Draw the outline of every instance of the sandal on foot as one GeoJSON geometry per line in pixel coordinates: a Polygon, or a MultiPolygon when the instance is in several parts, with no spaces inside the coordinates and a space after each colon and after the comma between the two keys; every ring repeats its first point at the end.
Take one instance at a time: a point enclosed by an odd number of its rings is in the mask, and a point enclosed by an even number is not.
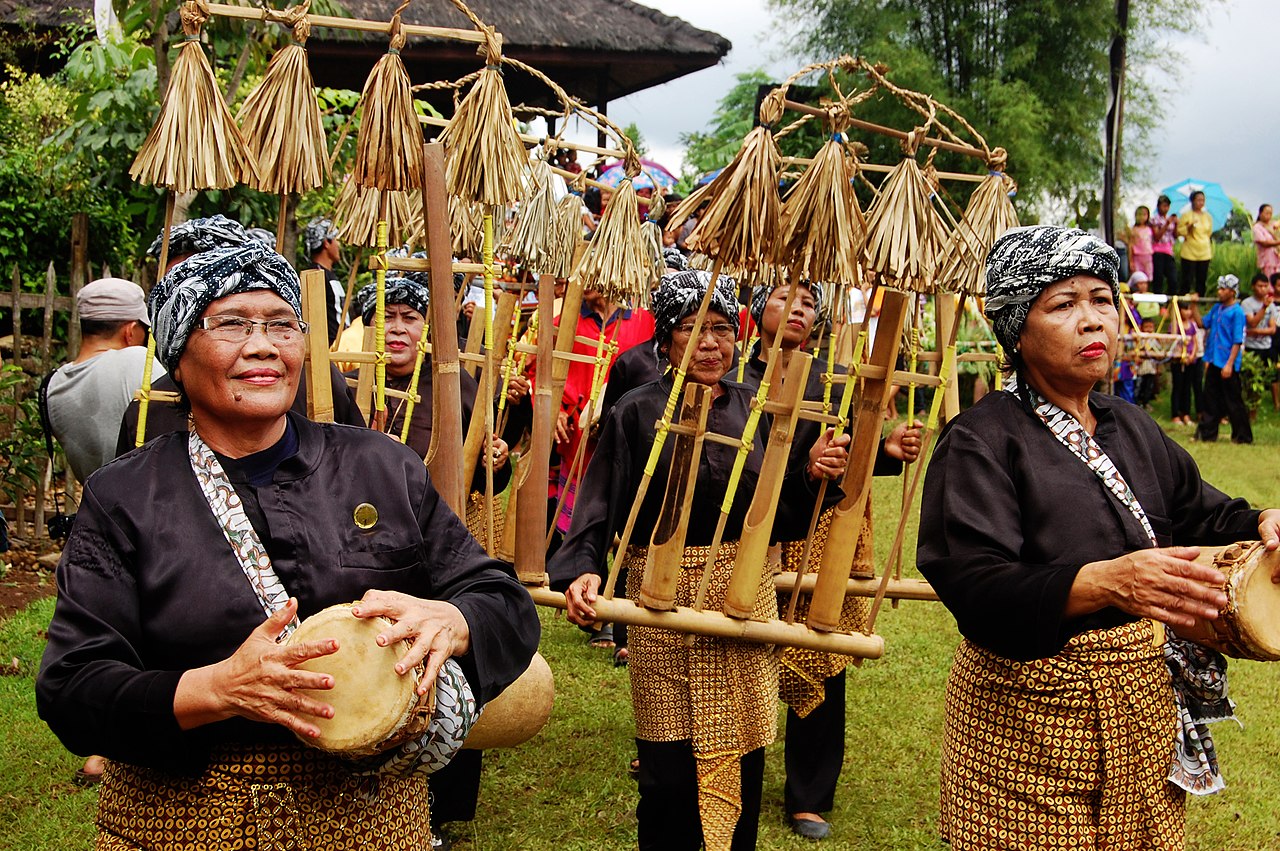
{"type": "Polygon", "coordinates": [[[99,784],[102,779],[102,773],[93,773],[85,772],[82,768],[76,770],[73,781],[77,786],[84,788],[90,788],[99,784]]]}
{"type": "Polygon", "coordinates": [[[629,652],[627,646],[619,646],[614,650],[613,657],[613,666],[616,668],[628,666],[629,652]]]}
{"type": "Polygon", "coordinates": [[[589,642],[591,647],[607,649],[615,647],[613,624],[606,624],[593,634],[589,642]]]}
{"type": "Polygon", "coordinates": [[[640,760],[638,757],[630,760],[628,767],[628,774],[634,779],[638,779],[640,771],[640,760]]]}

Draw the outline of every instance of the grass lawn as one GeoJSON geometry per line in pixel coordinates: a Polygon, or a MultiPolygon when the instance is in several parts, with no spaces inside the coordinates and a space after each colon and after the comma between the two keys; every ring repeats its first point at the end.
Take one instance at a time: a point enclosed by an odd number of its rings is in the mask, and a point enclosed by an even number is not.
{"type": "MultiPolygon", "coordinates": [[[[557,703],[551,720],[542,734],[521,748],[488,754],[479,818],[471,825],[453,825],[460,851],[514,849],[594,850],[635,846],[634,785],[626,773],[633,733],[625,669],[611,669],[606,652],[588,648],[581,632],[545,610],[542,650],[556,674],[557,703]]],[[[817,847],[825,849],[941,849],[935,830],[943,685],[958,635],[949,614],[938,604],[904,603],[898,609],[885,608],[876,626],[886,639],[886,657],[850,670],[845,771],[833,814],[833,838],[817,847]]],[[[53,602],[45,599],[0,626],[0,661],[19,658],[19,674],[0,678],[0,849],[90,849],[96,793],[75,788],[69,780],[81,761],[65,752],[35,715],[32,684],[53,602]]],[[[1228,787],[1224,793],[1189,804],[1188,848],[1197,851],[1280,849],[1280,726],[1273,718],[1280,701],[1280,665],[1232,661],[1232,690],[1244,728],[1225,722],[1213,728],[1228,787]]],[[[1255,446],[1189,444],[1190,430],[1174,427],[1174,436],[1189,447],[1210,482],[1257,505],[1280,505],[1280,478],[1276,472],[1280,418],[1267,411],[1255,426],[1255,446]]],[[[780,742],[768,749],[760,848],[799,849],[816,847],[791,835],[782,822],[782,756],[780,742]]],[[[876,496],[878,548],[883,563],[899,512],[900,485],[884,483],[876,496]]]]}

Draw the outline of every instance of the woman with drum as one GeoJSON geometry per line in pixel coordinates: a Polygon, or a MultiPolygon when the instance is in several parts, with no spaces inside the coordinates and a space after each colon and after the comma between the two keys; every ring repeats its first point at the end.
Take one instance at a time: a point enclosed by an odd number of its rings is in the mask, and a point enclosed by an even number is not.
{"type": "Polygon", "coordinates": [[[359,685],[359,672],[397,683],[415,681],[420,702],[445,670],[452,701],[437,687],[436,713],[485,703],[518,677],[531,659],[540,631],[530,599],[499,563],[489,559],[439,498],[414,452],[363,428],[314,423],[289,412],[306,350],[297,275],[282,257],[256,242],[208,250],[171,269],[154,294],[157,350],[190,406],[194,430],[159,437],[91,476],[58,572],[59,596],[36,689],[40,714],[71,751],[104,753],[109,759],[98,807],[99,849],[198,849],[239,842],[259,847],[287,837],[299,849],[422,847],[429,835],[426,781],[411,750],[436,753],[431,743],[416,739],[378,758],[350,761],[298,744],[319,741],[326,724],[358,728],[362,713],[386,714],[380,701],[366,696],[343,717],[324,697],[359,685]],[[280,643],[297,622],[326,608],[355,601],[344,620],[371,630],[368,647],[321,633],[311,640],[280,643]],[[325,670],[346,654],[387,650],[404,654],[371,670],[325,670]]]}
{"type": "Polygon", "coordinates": [[[955,616],[963,637],[947,686],[941,791],[941,835],[956,849],[1022,848],[1182,849],[1186,792],[1211,792],[1223,786],[1205,722],[1230,715],[1223,658],[1214,651],[1165,633],[1213,622],[1229,606],[1220,571],[1197,561],[1199,547],[1261,537],[1266,552],[1280,547],[1280,510],[1255,511],[1204,483],[1194,461],[1138,407],[1091,390],[1107,376],[1118,347],[1117,256],[1108,245],[1084,231],[1041,226],[1011,230],[996,241],[988,256],[986,313],[1006,354],[1007,384],[947,424],[924,482],[917,565],[955,616]]]}
{"type": "MultiPolygon", "coordinates": [[[[771,647],[634,626],[629,631],[629,664],[639,760],[639,848],[675,851],[705,847],[714,851],[755,848],[765,748],[776,737],[777,665],[771,647]]],[[[547,567],[553,586],[565,587],[570,621],[585,626],[597,619],[592,605],[603,582],[605,559],[631,508],[672,384],[671,370],[660,379],[625,394],[602,424],[600,442],[580,486],[579,501],[567,539],[547,567]]],[[[711,280],[707,272],[687,271],[665,275],[653,299],[656,352],[670,364],[679,364],[687,347],[693,346],[687,380],[711,388],[708,432],[742,435],[755,392],[726,378],[738,329],[737,289],[729,277],[718,279],[701,332],[694,338],[695,313],[711,280]]],[[[737,448],[706,440],[699,459],[675,605],[690,606],[704,567],[737,448]]],[[[805,524],[821,478],[841,475],[847,461],[847,436],[833,442],[827,433],[809,450],[800,469],[790,470],[783,484],[780,514],[789,505],[803,506],[805,518],[783,518],[780,523],[805,524]]],[[[759,478],[766,428],[757,431],[726,526],[725,539],[709,579],[705,608],[716,611],[723,601],[743,521],[759,478]]],[[[664,499],[663,488],[651,487],[641,504],[631,540],[650,541],[664,499]]],[[[641,544],[616,557],[629,566],[628,597],[637,598],[643,578],[646,550],[641,544]]],[[[770,572],[765,570],[753,617],[776,618],[778,612],[770,572]]],[[[672,465],[672,440],[665,442],[654,480],[664,482],[672,465]]]]}

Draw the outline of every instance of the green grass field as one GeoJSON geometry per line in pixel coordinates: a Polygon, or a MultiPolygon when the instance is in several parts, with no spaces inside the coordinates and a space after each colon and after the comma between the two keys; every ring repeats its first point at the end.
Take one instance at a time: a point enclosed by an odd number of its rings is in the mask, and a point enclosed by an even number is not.
{"type": "MultiPolygon", "coordinates": [[[[545,610],[542,651],[556,673],[556,708],[546,730],[520,749],[488,753],[479,816],[472,825],[452,825],[459,850],[558,849],[588,851],[635,846],[635,786],[626,773],[633,733],[625,669],[610,668],[606,651],[589,649],[581,632],[545,610]]],[[[886,657],[850,671],[845,769],[832,820],[835,832],[823,849],[937,849],[945,847],[934,837],[943,686],[957,634],[949,614],[937,604],[907,603],[883,610],[876,628],[886,639],[886,657]]],[[[65,752],[36,716],[32,689],[52,602],[45,599],[0,626],[0,661],[19,658],[20,674],[0,678],[0,848],[22,851],[91,848],[96,795],[69,782],[80,761],[65,752]]],[[[1189,803],[1188,848],[1194,851],[1261,851],[1280,848],[1280,726],[1273,717],[1280,702],[1280,665],[1233,661],[1231,687],[1244,728],[1223,722],[1213,728],[1228,786],[1224,793],[1189,803]]],[[[1275,472],[1280,420],[1268,411],[1258,419],[1255,446],[1187,444],[1212,483],[1261,505],[1280,505],[1280,479],[1275,472]]],[[[789,833],[782,821],[782,756],[779,742],[768,751],[760,848],[795,849],[815,847],[789,833]]],[[[899,512],[900,485],[886,482],[877,493],[877,548],[883,562],[899,512]]],[[[1185,443],[1191,430],[1175,428],[1174,435],[1185,443]]]]}

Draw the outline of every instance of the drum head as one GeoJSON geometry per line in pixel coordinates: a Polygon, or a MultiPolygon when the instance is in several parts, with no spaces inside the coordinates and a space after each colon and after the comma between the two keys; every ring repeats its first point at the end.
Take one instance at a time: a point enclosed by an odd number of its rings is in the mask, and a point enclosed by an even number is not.
{"type": "Polygon", "coordinates": [[[1267,552],[1259,546],[1259,552],[1237,590],[1237,609],[1238,627],[1254,658],[1270,661],[1280,660],[1280,584],[1272,583],[1271,578],[1276,565],[1280,560],[1280,551],[1267,552]]]}
{"type": "Polygon", "coordinates": [[[402,641],[388,647],[379,647],[375,638],[389,624],[384,618],[354,618],[349,604],[327,608],[305,619],[289,639],[290,644],[315,640],[336,639],[340,646],[336,653],[299,664],[297,668],[330,674],[335,682],[331,690],[299,690],[304,694],[334,707],[334,718],[310,718],[322,732],[318,739],[302,739],[306,743],[324,750],[342,753],[369,751],[386,739],[400,727],[418,700],[416,690],[417,678],[410,673],[398,675],[393,667],[409,646],[402,641]]]}

